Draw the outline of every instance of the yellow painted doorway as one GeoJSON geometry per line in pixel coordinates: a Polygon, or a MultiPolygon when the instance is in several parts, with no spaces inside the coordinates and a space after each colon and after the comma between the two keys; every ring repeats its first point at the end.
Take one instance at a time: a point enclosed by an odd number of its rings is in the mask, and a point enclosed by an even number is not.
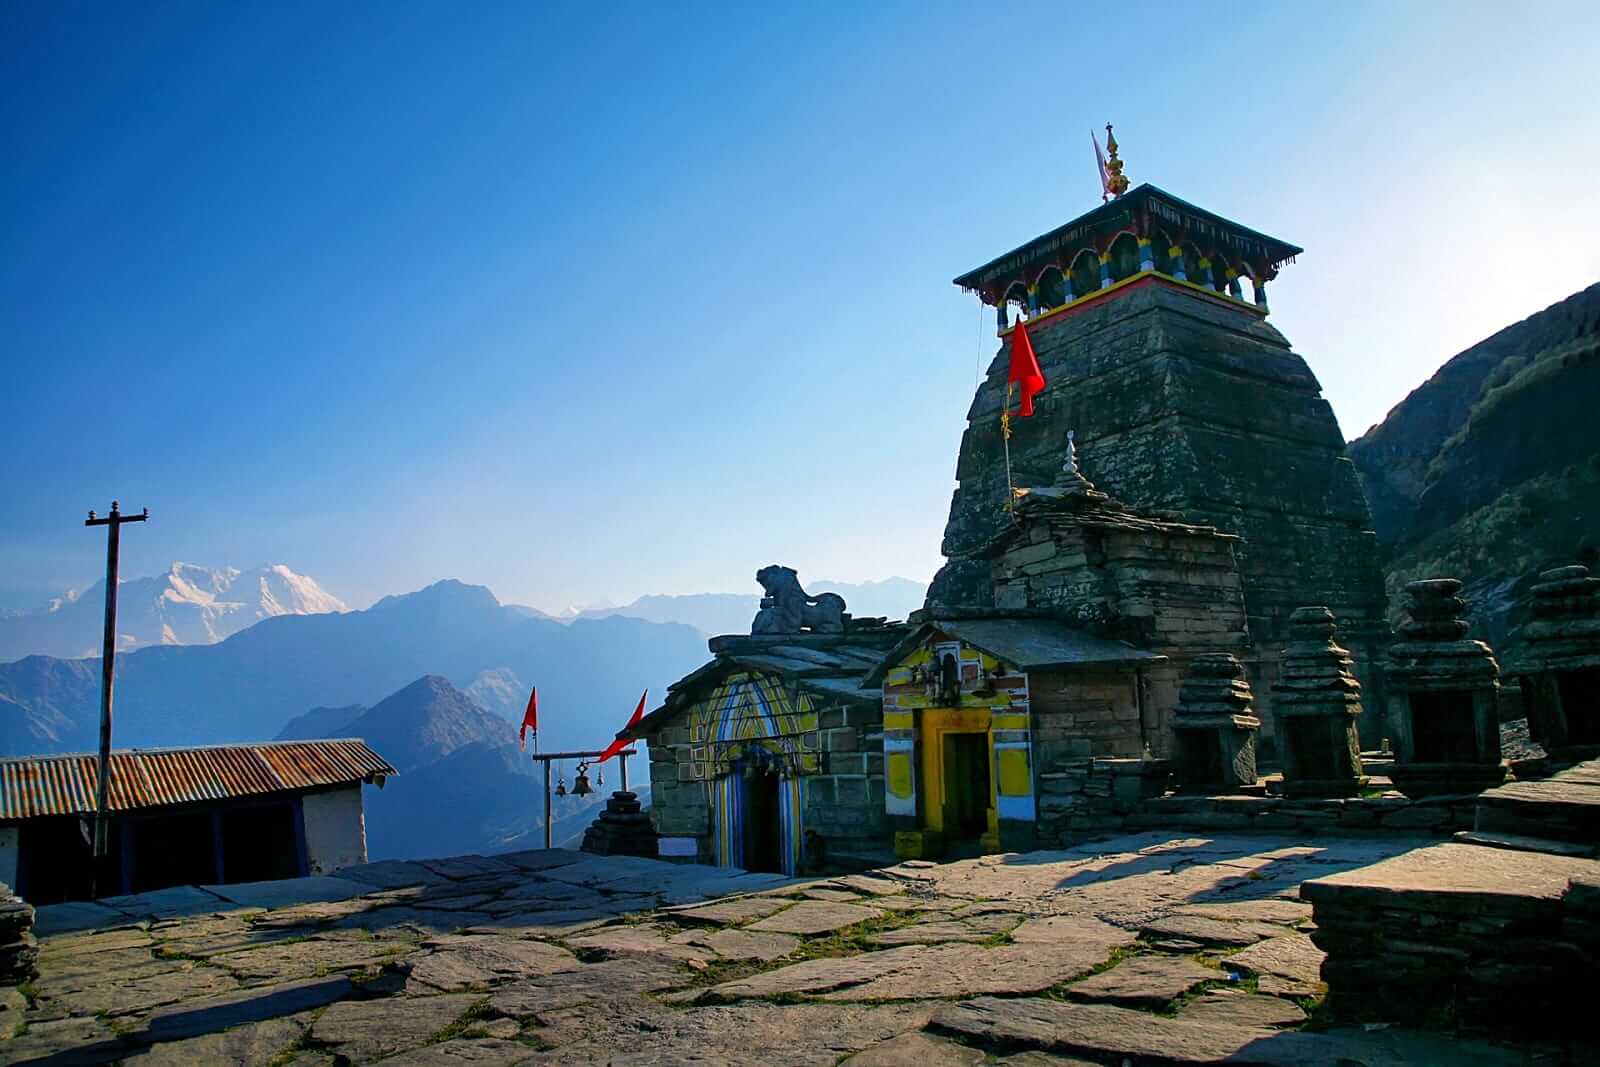
{"type": "Polygon", "coordinates": [[[924,793],[924,827],[948,845],[975,839],[983,852],[999,851],[999,830],[994,759],[989,709],[922,708],[918,737],[924,793]]]}

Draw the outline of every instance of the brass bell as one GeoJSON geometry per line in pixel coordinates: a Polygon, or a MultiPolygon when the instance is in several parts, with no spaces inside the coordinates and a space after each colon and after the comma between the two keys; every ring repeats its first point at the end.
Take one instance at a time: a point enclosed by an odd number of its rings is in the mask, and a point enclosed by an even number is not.
{"type": "Polygon", "coordinates": [[[580,764],[576,774],[574,785],[572,791],[573,795],[583,796],[590,795],[593,791],[588,778],[586,765],[580,764]]]}
{"type": "Polygon", "coordinates": [[[564,773],[558,774],[558,783],[554,791],[554,795],[563,797],[567,795],[568,791],[564,779],[564,773]]]}

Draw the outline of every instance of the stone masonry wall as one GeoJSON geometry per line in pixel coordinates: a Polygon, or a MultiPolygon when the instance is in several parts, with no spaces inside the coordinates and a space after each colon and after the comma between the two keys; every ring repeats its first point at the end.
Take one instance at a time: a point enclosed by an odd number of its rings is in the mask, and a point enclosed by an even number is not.
{"type": "MultiPolygon", "coordinates": [[[[1061,463],[1066,431],[1076,431],[1083,472],[1101,489],[1139,509],[1173,510],[1190,522],[1213,524],[1245,539],[1237,549],[1254,652],[1251,682],[1257,693],[1269,693],[1287,615],[1298,606],[1324,603],[1341,619],[1341,642],[1351,649],[1368,700],[1362,736],[1373,742],[1381,735],[1382,681],[1372,669],[1387,641],[1382,580],[1370,515],[1336,420],[1307,364],[1274,328],[1247,311],[1226,307],[1152,280],[1074,314],[1051,317],[1031,335],[1048,386],[1036,399],[1036,416],[1014,420],[1011,456],[1016,485],[1049,485],[1061,463]]],[[[1004,342],[972,403],[957,465],[957,481],[942,549],[951,560],[930,586],[929,602],[981,605],[991,602],[984,563],[964,557],[994,535],[1005,513],[1006,473],[999,422],[1010,350],[1004,342]]]]}
{"type": "MultiPolygon", "coordinates": [[[[885,821],[881,706],[841,702],[818,710],[819,773],[805,775],[802,831],[817,831],[828,856],[846,856],[867,851],[882,851],[889,836],[885,821]]],[[[687,712],[647,738],[652,786],[651,821],[659,835],[697,840],[695,855],[674,857],[714,863],[711,787],[709,781],[696,779],[691,768],[693,746],[686,723],[687,712]]]]}
{"type": "MultiPolygon", "coordinates": [[[[1096,630],[1167,656],[1168,662],[1145,669],[1142,733],[1138,715],[1132,721],[1140,735],[1131,746],[1098,746],[1095,755],[1138,755],[1147,741],[1156,756],[1170,755],[1172,713],[1190,661],[1200,654],[1227,651],[1246,659],[1250,656],[1244,598],[1234,554],[1238,541],[1213,530],[1129,515],[1121,522],[1102,517],[1027,518],[1027,537],[993,561],[994,598],[998,607],[1048,609],[1096,630]]],[[[1257,704],[1263,720],[1270,723],[1270,701],[1257,704]]],[[[1098,731],[1109,739],[1118,729],[1110,724],[1098,731]]]]}

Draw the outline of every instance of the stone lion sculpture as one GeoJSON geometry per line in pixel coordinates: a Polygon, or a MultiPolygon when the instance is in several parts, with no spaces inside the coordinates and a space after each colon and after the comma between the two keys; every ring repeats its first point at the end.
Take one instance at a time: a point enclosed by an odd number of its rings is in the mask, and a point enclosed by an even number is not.
{"type": "Polygon", "coordinates": [[[760,603],[760,608],[752,623],[752,635],[798,633],[806,630],[816,633],[843,633],[846,601],[836,593],[824,593],[814,597],[808,595],[800,585],[795,569],[775,564],[760,569],[755,575],[765,594],[760,603]]]}

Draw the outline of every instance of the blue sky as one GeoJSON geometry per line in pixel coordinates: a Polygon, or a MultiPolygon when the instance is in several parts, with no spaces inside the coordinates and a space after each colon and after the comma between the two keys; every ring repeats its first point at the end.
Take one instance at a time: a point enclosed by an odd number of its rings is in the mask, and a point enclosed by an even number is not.
{"type": "Polygon", "coordinates": [[[125,573],[154,573],[175,559],[216,565],[288,562],[356,605],[448,575],[544,607],[657,592],[754,589],[753,570],[774,559],[834,580],[932,576],[976,366],[994,353],[992,318],[948,279],[1099,203],[1087,129],[1115,121],[1129,175],[1307,248],[1273,288],[1273,319],[1319,376],[1348,436],[1357,436],[1458,349],[1600,278],[1600,71],[1592,51],[1600,20],[1591,4],[1491,4],[1005,5],[986,15],[970,4],[559,7],[533,4],[12,4],[0,8],[0,339],[7,398],[0,426],[0,594],[42,593],[92,581],[105,551],[80,518],[115,497],[154,516],[126,536],[125,573]]]}

